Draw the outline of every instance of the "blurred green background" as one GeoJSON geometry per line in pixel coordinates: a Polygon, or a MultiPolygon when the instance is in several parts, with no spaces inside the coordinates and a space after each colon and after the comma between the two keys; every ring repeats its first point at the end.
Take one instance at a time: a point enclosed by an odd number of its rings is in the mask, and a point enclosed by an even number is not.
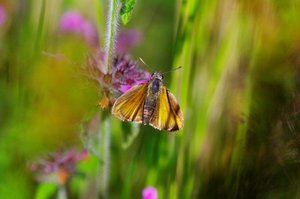
{"type": "Polygon", "coordinates": [[[182,0],[174,1],[145,0],[136,2],[130,23],[124,27],[120,22],[119,30],[137,29],[142,36],[140,42],[128,52],[135,58],[142,57],[154,70],[165,71],[178,66],[183,68],[165,75],[165,84],[177,98],[185,116],[184,130],[174,133],[160,132],[148,126],[139,126],[121,122],[110,115],[109,110],[103,110],[97,105],[102,96],[98,86],[86,76],[84,68],[88,55],[96,49],[82,37],[76,34],[61,32],[60,27],[61,16],[69,10],[75,10],[97,26],[100,43],[100,48],[104,46],[107,10],[109,1],[86,0],[26,0],[1,0],[0,5],[6,13],[0,15],[0,198],[56,198],[57,186],[52,190],[38,181],[30,165],[45,154],[55,151],[73,148],[81,149],[86,145],[83,124],[91,125],[89,121],[96,113],[102,116],[94,122],[103,129],[98,135],[103,141],[107,128],[110,132],[109,147],[105,148],[102,141],[98,144],[99,154],[93,152],[88,160],[77,165],[80,175],[71,179],[66,185],[68,198],[141,198],[143,188],[150,186],[156,187],[160,198],[300,198],[299,174],[300,152],[299,116],[300,106],[299,86],[300,82],[300,0],[270,0],[266,1],[228,0],[224,1],[210,0],[182,0]],[[99,187],[92,186],[99,179],[99,187]]]}

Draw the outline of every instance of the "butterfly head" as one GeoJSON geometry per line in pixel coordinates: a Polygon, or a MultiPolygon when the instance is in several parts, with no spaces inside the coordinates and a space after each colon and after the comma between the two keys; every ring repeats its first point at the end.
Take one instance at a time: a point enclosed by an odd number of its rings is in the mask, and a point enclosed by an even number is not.
{"type": "Polygon", "coordinates": [[[162,81],[163,79],[163,74],[158,72],[154,72],[152,75],[151,79],[158,79],[162,81]]]}

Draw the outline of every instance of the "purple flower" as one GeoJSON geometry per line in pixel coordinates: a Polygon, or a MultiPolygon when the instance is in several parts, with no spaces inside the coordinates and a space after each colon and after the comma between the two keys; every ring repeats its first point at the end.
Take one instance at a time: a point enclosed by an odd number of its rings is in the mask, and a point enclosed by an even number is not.
{"type": "Polygon", "coordinates": [[[139,84],[147,82],[151,78],[151,74],[144,69],[140,67],[137,61],[132,59],[129,55],[117,56],[114,58],[112,68],[111,74],[103,74],[104,61],[103,60],[105,56],[103,51],[99,50],[97,53],[90,57],[88,67],[91,77],[96,80],[99,84],[104,90],[108,90],[112,92],[123,93],[130,89],[132,87],[139,84]]]}
{"type": "Polygon", "coordinates": [[[82,160],[87,158],[88,153],[87,150],[82,150],[84,151],[79,152],[73,149],[72,149],[65,152],[55,152],[51,154],[47,157],[39,160],[31,165],[31,169],[37,173],[37,178],[39,181],[43,181],[52,179],[59,184],[65,184],[69,178],[70,177],[74,174],[76,165],[78,161],[82,160]]]}
{"type": "Polygon", "coordinates": [[[75,11],[66,11],[62,16],[60,20],[60,29],[62,32],[73,33],[77,34],[84,38],[89,44],[97,46],[98,44],[98,32],[96,26],[91,22],[86,19],[79,13],[75,11]]]}
{"type": "Polygon", "coordinates": [[[132,29],[128,30],[124,30],[119,32],[117,36],[116,48],[117,54],[123,54],[129,51],[129,50],[140,42],[142,37],[141,33],[138,30],[132,29]]]}
{"type": "Polygon", "coordinates": [[[147,82],[151,77],[151,76],[152,75],[142,68],[138,67],[138,62],[134,60],[132,60],[130,56],[126,55],[127,56],[118,56],[114,58],[112,70],[112,84],[116,89],[122,93],[126,92],[128,90],[132,87],[139,84],[147,82]]]}
{"type": "Polygon", "coordinates": [[[6,17],[6,12],[5,8],[1,5],[0,6],[0,26],[1,26],[5,23],[6,17]]]}
{"type": "Polygon", "coordinates": [[[144,187],[142,194],[142,199],[157,199],[158,197],[157,189],[155,187],[149,186],[145,188],[144,187]]]}
{"type": "Polygon", "coordinates": [[[76,32],[80,33],[82,29],[82,27],[85,22],[85,20],[78,12],[74,11],[68,11],[64,13],[60,20],[60,29],[65,32],[76,32]]]}
{"type": "Polygon", "coordinates": [[[89,44],[96,46],[98,46],[98,41],[99,43],[98,37],[98,33],[97,29],[94,24],[88,21],[85,21],[82,25],[82,33],[81,33],[82,35],[89,44]]]}
{"type": "Polygon", "coordinates": [[[89,57],[87,66],[88,76],[98,82],[98,84],[102,92],[102,98],[99,102],[99,104],[103,109],[113,104],[116,98],[134,86],[142,83],[146,83],[151,77],[151,74],[144,69],[140,67],[137,61],[132,59],[129,55],[115,56],[113,60],[111,71],[110,73],[105,73],[105,64],[104,60],[105,58],[105,54],[102,49],[100,49],[89,57]]]}

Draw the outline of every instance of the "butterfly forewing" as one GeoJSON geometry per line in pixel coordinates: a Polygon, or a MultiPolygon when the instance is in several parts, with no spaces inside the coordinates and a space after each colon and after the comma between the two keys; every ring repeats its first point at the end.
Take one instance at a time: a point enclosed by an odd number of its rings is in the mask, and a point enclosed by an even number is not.
{"type": "Polygon", "coordinates": [[[155,110],[155,111],[150,121],[150,125],[160,130],[173,131],[180,130],[183,126],[183,115],[181,111],[177,101],[173,94],[169,92],[165,86],[162,86],[155,110]]]}
{"type": "Polygon", "coordinates": [[[148,83],[144,83],[146,84],[140,84],[133,87],[118,98],[115,102],[112,108],[112,112],[114,115],[122,120],[140,122],[142,122],[143,108],[147,91],[148,83]]]}

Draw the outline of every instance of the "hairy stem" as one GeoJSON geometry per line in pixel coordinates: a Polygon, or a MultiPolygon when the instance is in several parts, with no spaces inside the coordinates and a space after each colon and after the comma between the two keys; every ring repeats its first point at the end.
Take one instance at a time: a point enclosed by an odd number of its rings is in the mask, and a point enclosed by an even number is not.
{"type": "Polygon", "coordinates": [[[110,73],[111,71],[112,64],[114,52],[117,30],[118,22],[119,18],[119,14],[121,5],[120,0],[110,0],[110,4],[109,11],[107,19],[108,23],[107,22],[106,41],[106,46],[105,50],[106,56],[105,62],[106,68],[106,73],[110,73]]]}
{"type": "MultiPolygon", "coordinates": [[[[120,0],[110,0],[109,10],[107,20],[106,40],[105,57],[105,73],[109,74],[111,71],[114,54],[118,23],[121,4],[120,0]]],[[[111,135],[110,116],[104,119],[102,129],[100,133],[102,132],[103,137],[100,135],[99,143],[101,147],[102,166],[102,179],[101,188],[102,198],[108,198],[109,175],[110,173],[109,167],[110,165],[110,143],[111,135]]]]}

